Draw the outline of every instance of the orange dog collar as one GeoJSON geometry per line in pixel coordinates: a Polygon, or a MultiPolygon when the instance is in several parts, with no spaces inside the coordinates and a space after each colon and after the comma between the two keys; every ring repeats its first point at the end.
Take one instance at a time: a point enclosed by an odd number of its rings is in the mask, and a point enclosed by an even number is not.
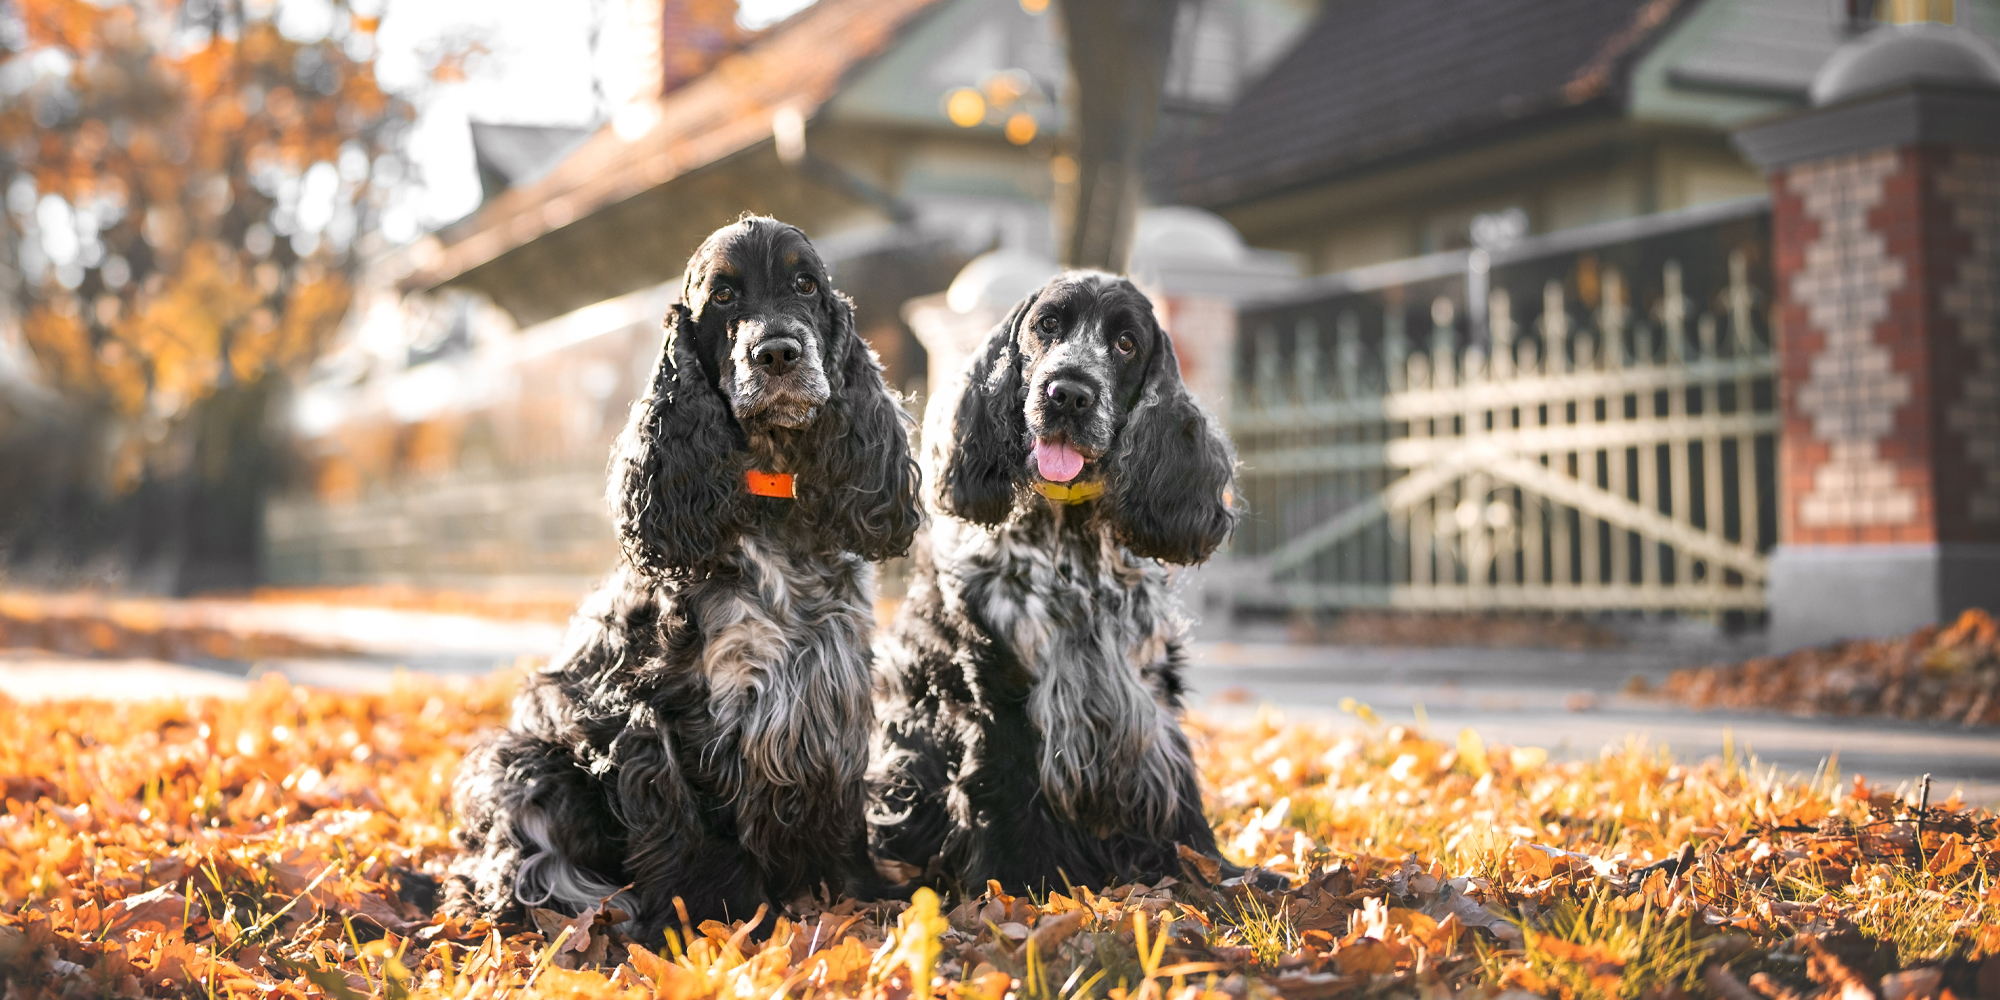
{"type": "Polygon", "coordinates": [[[796,497],[793,473],[768,473],[750,469],[746,473],[746,484],[750,493],[757,496],[791,499],[796,497]]]}

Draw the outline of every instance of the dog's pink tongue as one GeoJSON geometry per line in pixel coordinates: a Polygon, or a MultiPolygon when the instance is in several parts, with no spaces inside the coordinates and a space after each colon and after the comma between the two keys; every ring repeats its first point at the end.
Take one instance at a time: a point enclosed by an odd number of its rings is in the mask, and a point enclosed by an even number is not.
{"type": "Polygon", "coordinates": [[[1085,461],[1084,457],[1068,443],[1044,440],[1036,443],[1034,453],[1039,473],[1044,479],[1054,482],[1067,482],[1073,479],[1080,473],[1085,461]]]}

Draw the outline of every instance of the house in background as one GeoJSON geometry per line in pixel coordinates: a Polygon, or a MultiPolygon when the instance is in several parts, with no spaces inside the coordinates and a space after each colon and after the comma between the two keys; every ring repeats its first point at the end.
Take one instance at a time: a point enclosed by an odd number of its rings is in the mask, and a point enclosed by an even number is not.
{"type": "MultiPolygon", "coordinates": [[[[1811,80],[1840,44],[1875,24],[1858,0],[1495,0],[1470,6],[1439,0],[1331,4],[1284,58],[1205,133],[1158,167],[1163,196],[1222,214],[1255,246],[1298,253],[1317,274],[1473,246],[1473,220],[1482,216],[1514,236],[1552,232],[1766,194],[1765,177],[1730,144],[1730,132],[1754,120],[1808,106],[1811,80]]],[[[2000,37],[2000,2],[1957,0],[1955,22],[1990,39],[2000,37]]],[[[1883,3],[1884,13],[1919,5],[1883,3]]]]}
{"type": "MultiPolygon", "coordinates": [[[[891,384],[919,398],[927,391],[928,358],[904,317],[904,303],[943,291],[975,256],[1001,251],[1053,263],[1052,201],[1075,171],[1061,154],[1066,66],[1055,15],[1043,0],[824,0],[743,43],[693,79],[638,91],[587,137],[481,125],[477,145],[490,196],[477,212],[402,256],[356,310],[350,339],[300,392],[293,408],[303,467],[295,487],[269,504],[265,563],[276,584],[396,583],[432,587],[580,591],[616,557],[602,494],[606,452],[657,356],[661,318],[678,292],[681,266],[705,234],[747,211],[772,215],[804,228],[831,265],[837,286],[856,300],[859,330],[883,358],[891,384]]],[[[1222,111],[1286,49],[1316,11],[1308,0],[1191,0],[1183,5],[1165,103],[1169,130],[1193,131],[1222,111]]],[[[1199,295],[1166,305],[1189,357],[1213,355],[1212,369],[1226,371],[1234,307],[1199,295]]],[[[1252,282],[1291,272],[1290,261],[1253,256],[1229,235],[1217,246],[1243,256],[1252,282]]],[[[669,0],[660,19],[638,0],[627,16],[640,27],[671,22],[682,0],[669,0]]],[[[1148,267],[1162,276],[1185,273],[1172,252],[1148,267]]],[[[664,41],[664,26],[634,34],[664,41]]]]}
{"type": "MultiPolygon", "coordinates": [[[[1221,214],[1254,246],[1295,253],[1315,274],[1294,289],[1244,304],[1231,416],[1250,512],[1235,538],[1232,595],[1239,609],[1291,613],[1369,608],[1417,611],[1666,612],[1738,624],[1763,623],[1807,493],[1839,530],[1883,542],[1908,538],[1874,497],[1906,472],[1868,455],[1931,453],[1926,431],[1877,442],[1882,427],[1923,424],[1923,402],[1898,409],[1888,383],[1849,390],[1803,385],[1809,372],[1871,372],[1975,347],[1992,325],[1972,320],[1963,349],[1928,319],[1986,294],[1976,258],[1955,291],[1953,255],[1994,238],[1974,182],[1901,173],[1889,189],[1848,161],[1826,163],[1815,188],[1789,188],[1811,218],[1778,230],[1771,185],[1788,182],[1738,150],[1746,129],[1927,86],[1978,94],[2000,82],[2000,4],[1992,0],[1502,0],[1474,5],[1409,0],[1329,5],[1293,50],[1196,139],[1157,165],[1156,184],[1175,199],[1221,214]],[[1858,317],[1849,354],[1809,362],[1799,345],[1832,337],[1822,316],[1858,317]],[[1914,247],[1921,231],[1928,263],[1852,264],[1914,247]],[[1829,428],[1842,440],[1831,463],[1798,443],[1829,428]],[[1898,336],[1919,346],[1876,355],[1868,345],[1898,336]],[[1851,252],[1804,240],[1860,239],[1851,252]],[[1926,283],[1882,299],[1907,274],[1926,283]]],[[[1972,588],[1935,579],[1929,612],[1878,616],[1867,632],[1897,632],[1957,611],[1972,588]]],[[[1949,134],[1979,170],[1979,145],[2000,143],[2000,114],[1963,95],[1965,123],[1949,134]]],[[[1892,101],[1873,114],[1910,133],[1878,144],[1959,155],[1892,101]]],[[[1784,645],[1839,637],[1833,631],[1776,627],[1784,645]]],[[[1968,407],[1994,390],[1967,383],[1968,407]]]]}
{"type": "MultiPolygon", "coordinates": [[[[1249,512],[1207,592],[1245,613],[1335,609],[1668,613],[1747,625],[1764,621],[1783,506],[1774,228],[1767,178],[1731,141],[1744,126],[1807,108],[1832,56],[1879,29],[1864,4],[1816,0],[1507,0],[1477,5],[1202,0],[1182,9],[1144,215],[1129,266],[1154,294],[1196,392],[1229,417],[1249,512]]],[[[683,261],[705,233],[748,210],[796,222],[819,244],[894,384],[917,400],[1007,303],[1054,268],[1051,205],[1074,176],[1063,155],[1065,62],[1053,14],[1034,0],[822,0],[676,85],[638,92],[584,138],[481,130],[481,153],[496,190],[479,211],[404,255],[356,314],[352,338],[295,400],[302,475],[267,513],[267,567],[275,583],[382,583],[576,593],[615,559],[602,492],[604,455],[653,363],[683,261]]],[[[1978,47],[2000,27],[2000,0],[1878,4],[1885,19],[1947,17],[1978,47]]]]}

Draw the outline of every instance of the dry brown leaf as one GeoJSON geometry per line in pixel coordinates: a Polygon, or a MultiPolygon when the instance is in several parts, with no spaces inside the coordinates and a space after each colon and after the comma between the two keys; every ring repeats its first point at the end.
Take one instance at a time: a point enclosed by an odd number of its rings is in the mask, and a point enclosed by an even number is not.
{"type": "Polygon", "coordinates": [[[1026,942],[1026,946],[1036,948],[1043,955],[1054,954],[1056,947],[1080,929],[1089,916],[1085,911],[1072,910],[1057,915],[1046,917],[1039,921],[1026,942]]]}
{"type": "Polygon", "coordinates": [[[160,930],[195,922],[206,918],[201,903],[189,899],[168,885],[162,885],[148,892],[120,900],[112,905],[110,933],[118,933],[137,928],[148,928],[160,930]]]}
{"type": "Polygon", "coordinates": [[[1332,955],[1345,975],[1359,975],[1363,976],[1385,974],[1393,972],[1397,961],[1394,951],[1385,943],[1374,938],[1362,937],[1344,944],[1332,955]]]}

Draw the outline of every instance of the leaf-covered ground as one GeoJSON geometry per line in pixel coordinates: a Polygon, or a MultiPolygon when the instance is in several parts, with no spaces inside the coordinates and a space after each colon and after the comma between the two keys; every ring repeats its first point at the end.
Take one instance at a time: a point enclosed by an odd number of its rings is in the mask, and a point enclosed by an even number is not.
{"type": "Polygon", "coordinates": [[[153,598],[116,598],[92,592],[54,593],[0,589],[0,649],[13,648],[46,650],[70,656],[145,657],[177,662],[229,661],[251,662],[262,658],[352,656],[356,650],[274,631],[245,628],[241,624],[218,619],[202,602],[166,601],[153,598]]]}
{"type": "Polygon", "coordinates": [[[1762,657],[1734,665],[1721,665],[1677,671],[1662,685],[1661,694],[1694,707],[1760,711],[1779,710],[1801,715],[1888,716],[1911,720],[1946,721],[1967,725],[2000,725],[2000,627],[1986,611],[1973,609],[1947,627],[1928,626],[1899,638],[1851,641],[1801,649],[1780,657],[1762,657]]]}
{"type": "Polygon", "coordinates": [[[921,891],[912,905],[800,900],[757,941],[747,925],[704,924],[653,942],[624,939],[604,912],[569,920],[545,911],[527,928],[458,924],[429,912],[449,852],[447,800],[451,773],[469,739],[502,719],[511,678],[466,685],[411,679],[387,695],[328,694],[268,680],[244,700],[179,703],[0,705],[0,768],[7,810],[0,827],[0,951],[7,997],[533,997],[1043,997],[1716,996],[1731,999],[2000,997],[2000,887],[1996,887],[1995,817],[1949,801],[1917,805],[1834,775],[1794,784],[1738,760],[1686,766],[1638,745],[1591,762],[1552,762],[1541,750],[1484,745],[1470,733],[1445,741],[1374,723],[1365,706],[1347,733],[1284,725],[1275,715],[1231,729],[1194,722],[1215,820],[1229,854],[1291,875],[1292,888],[1273,894],[1214,879],[1197,864],[1157,885],[945,900],[921,891]]]}

